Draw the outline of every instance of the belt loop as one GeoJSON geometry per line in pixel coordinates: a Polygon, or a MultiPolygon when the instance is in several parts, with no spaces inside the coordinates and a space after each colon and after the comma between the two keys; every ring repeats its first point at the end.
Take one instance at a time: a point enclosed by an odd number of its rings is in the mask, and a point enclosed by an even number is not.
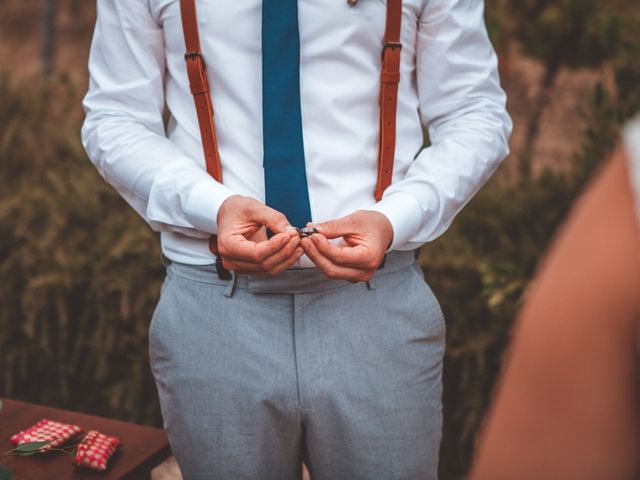
{"type": "Polygon", "coordinates": [[[228,283],[224,293],[224,296],[228,298],[232,297],[232,296],[234,292],[237,280],[237,276],[235,272],[231,270],[231,278],[228,283]]]}

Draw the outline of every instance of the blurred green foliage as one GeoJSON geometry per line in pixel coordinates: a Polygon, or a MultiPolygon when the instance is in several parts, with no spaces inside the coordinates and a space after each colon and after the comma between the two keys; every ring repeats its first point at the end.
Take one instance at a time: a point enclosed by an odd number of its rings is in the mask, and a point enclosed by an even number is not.
{"type": "Polygon", "coordinates": [[[502,184],[496,179],[481,191],[442,238],[423,248],[421,259],[427,280],[443,306],[447,323],[447,351],[445,359],[444,394],[445,427],[441,455],[441,478],[460,478],[468,467],[476,436],[489,401],[494,382],[500,370],[503,352],[508,342],[510,331],[525,290],[557,227],[566,214],[583,180],[548,171],[531,181],[514,184],[502,184]]]}
{"type": "Polygon", "coordinates": [[[616,0],[523,0],[516,2],[508,2],[507,14],[512,21],[513,30],[510,35],[517,38],[525,54],[542,61],[546,65],[562,65],[570,68],[589,67],[597,67],[604,61],[612,57],[620,46],[624,16],[620,15],[620,9],[614,9],[616,0]]]}
{"type": "Polygon", "coordinates": [[[147,325],[156,300],[162,275],[157,238],[100,177],[87,160],[78,138],[81,115],[77,92],[64,80],[24,90],[12,85],[6,76],[0,79],[0,392],[4,395],[126,419],[157,423],[159,417],[154,387],[147,363],[147,325]]]}
{"type": "Polygon", "coordinates": [[[506,0],[488,0],[489,18],[488,24],[502,46],[509,42],[518,46],[524,54],[539,61],[543,68],[527,127],[524,148],[518,159],[520,174],[523,180],[530,179],[535,146],[540,132],[542,116],[549,105],[552,90],[562,69],[599,68],[607,62],[613,65],[618,64],[622,55],[637,59],[639,43],[637,39],[638,15],[628,15],[626,11],[632,4],[627,0],[522,0],[517,2],[506,0]]]}
{"type": "MultiPolygon", "coordinates": [[[[22,89],[3,76],[0,84],[0,395],[160,426],[159,408],[147,358],[147,329],[163,277],[157,237],[99,176],[87,159],[78,139],[82,113],[77,102],[79,92],[64,78],[22,89]]],[[[625,9],[620,7],[615,20],[582,17],[589,26],[579,29],[597,41],[615,38],[616,48],[602,59],[611,70],[613,87],[599,83],[584,110],[587,126],[582,148],[566,173],[548,171],[527,180],[508,181],[497,176],[478,194],[443,237],[423,248],[421,259],[428,280],[444,307],[448,328],[444,397],[445,421],[441,468],[441,479],[462,478],[468,467],[474,442],[489,400],[516,313],[542,254],[579,191],[602,159],[614,148],[621,123],[640,108],[639,40],[625,9]],[[601,24],[606,31],[592,33],[601,24]]],[[[504,46],[518,41],[527,53],[541,58],[542,47],[527,43],[544,41],[544,25],[555,22],[566,4],[578,9],[580,2],[569,0],[538,0],[544,14],[529,10],[535,2],[527,0],[518,5],[500,0],[487,0],[491,34],[504,46]],[[510,9],[519,9],[542,29],[538,33],[516,32],[517,18],[510,9]]],[[[593,0],[582,3],[589,9],[593,0]]]]}
{"type": "MultiPolygon", "coordinates": [[[[565,172],[545,171],[534,179],[520,168],[520,178],[512,183],[496,177],[474,198],[443,237],[423,248],[422,262],[426,277],[443,305],[448,326],[444,400],[445,424],[441,456],[441,479],[461,479],[468,468],[477,435],[500,369],[512,326],[526,289],[545,251],[572,204],[601,162],[606,159],[619,140],[620,126],[634,114],[640,112],[640,38],[636,35],[640,24],[640,12],[625,10],[624,0],[613,2],[532,0],[507,4],[501,0],[488,0],[489,25],[499,40],[514,39],[513,24],[499,22],[496,15],[506,15],[509,9],[526,11],[530,24],[540,22],[538,36],[529,39],[530,32],[518,32],[521,44],[535,56],[533,42],[545,43],[544,26],[550,19],[535,17],[538,13],[528,10],[535,3],[561,16],[571,12],[562,10],[564,3],[571,3],[572,8],[608,9],[607,20],[582,17],[588,25],[570,27],[590,37],[587,43],[596,42],[593,23],[603,26],[605,38],[616,37],[616,48],[610,50],[607,57],[599,57],[594,64],[605,61],[612,75],[614,88],[606,88],[603,82],[597,84],[590,98],[586,99],[583,113],[586,126],[580,151],[571,161],[571,168],[565,172]],[[616,25],[614,34],[610,31],[612,23],[616,25]]],[[[571,68],[589,62],[568,56],[561,66],[571,68]]],[[[506,16],[515,22],[518,18],[506,16]]]]}

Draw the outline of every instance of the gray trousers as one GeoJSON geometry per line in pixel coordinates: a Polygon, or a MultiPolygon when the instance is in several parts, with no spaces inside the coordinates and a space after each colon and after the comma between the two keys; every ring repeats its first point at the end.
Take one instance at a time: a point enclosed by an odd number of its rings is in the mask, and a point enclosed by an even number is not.
{"type": "Polygon", "coordinates": [[[393,252],[370,282],[357,284],[325,279],[317,269],[287,271],[275,278],[237,276],[231,281],[219,281],[214,266],[193,266],[175,263],[168,264],[167,275],[149,330],[150,360],[159,395],[163,421],[173,451],[186,480],[300,480],[302,460],[308,466],[313,480],[337,480],[436,479],[442,420],[441,378],[445,328],[442,312],[411,252],[393,252]]]}

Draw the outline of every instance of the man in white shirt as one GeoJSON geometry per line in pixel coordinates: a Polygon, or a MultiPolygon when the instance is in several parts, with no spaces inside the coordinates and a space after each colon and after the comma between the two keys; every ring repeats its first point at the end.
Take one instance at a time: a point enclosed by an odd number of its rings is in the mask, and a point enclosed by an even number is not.
{"type": "Polygon", "coordinates": [[[511,126],[497,72],[497,60],[483,22],[483,0],[404,0],[402,8],[402,43],[393,182],[379,202],[375,198],[381,48],[385,25],[384,0],[294,1],[299,27],[299,98],[310,221],[319,233],[300,239],[286,214],[265,204],[267,129],[263,76],[263,1],[197,1],[200,36],[212,91],[224,186],[205,172],[197,118],[184,65],[185,48],[178,0],[98,0],[98,17],[90,58],[90,87],[83,103],[87,116],[81,133],[86,150],[100,173],[161,236],[163,254],[168,260],[168,274],[150,329],[151,365],[157,382],[165,428],[185,478],[299,478],[301,459],[305,459],[314,479],[436,478],[441,424],[441,374],[445,330],[440,308],[423,281],[412,252],[441,234],[507,155],[511,126]],[[235,272],[231,280],[218,279],[208,240],[215,233],[225,267],[235,272]],[[431,146],[422,150],[422,127],[428,128],[431,146]],[[166,129],[162,119],[165,106],[169,113],[166,129]]]}

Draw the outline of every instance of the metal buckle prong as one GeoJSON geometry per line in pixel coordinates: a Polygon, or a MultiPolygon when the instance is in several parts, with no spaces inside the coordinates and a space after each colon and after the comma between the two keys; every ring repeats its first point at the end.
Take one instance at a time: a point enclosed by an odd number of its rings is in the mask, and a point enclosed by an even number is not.
{"type": "Polygon", "coordinates": [[[382,51],[382,58],[383,56],[383,59],[387,49],[397,49],[401,50],[402,48],[402,43],[398,42],[388,42],[384,44],[382,51]]]}
{"type": "Polygon", "coordinates": [[[184,54],[185,61],[186,60],[194,60],[198,58],[202,59],[202,56],[200,52],[198,51],[191,51],[193,52],[188,52],[184,54]]]}

